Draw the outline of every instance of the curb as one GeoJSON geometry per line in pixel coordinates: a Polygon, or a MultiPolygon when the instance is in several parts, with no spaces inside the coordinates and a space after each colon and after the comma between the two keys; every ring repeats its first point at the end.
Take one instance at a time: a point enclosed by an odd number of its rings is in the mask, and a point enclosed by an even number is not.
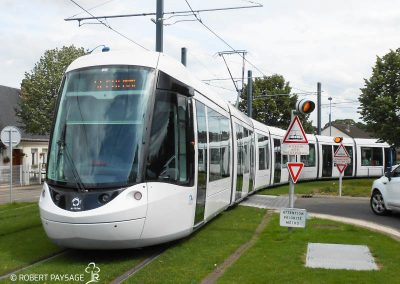
{"type": "Polygon", "coordinates": [[[375,223],[362,220],[336,216],[325,214],[312,213],[308,213],[308,215],[314,218],[318,218],[323,219],[335,221],[344,223],[354,225],[365,228],[375,231],[383,233],[393,238],[398,241],[400,241],[400,231],[394,229],[386,226],[379,225],[375,223]]]}

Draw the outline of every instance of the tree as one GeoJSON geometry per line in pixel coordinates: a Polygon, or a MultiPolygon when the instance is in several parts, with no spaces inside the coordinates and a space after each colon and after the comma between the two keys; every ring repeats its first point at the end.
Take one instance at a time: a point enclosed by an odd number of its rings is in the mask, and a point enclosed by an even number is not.
{"type": "Polygon", "coordinates": [[[34,134],[45,135],[50,133],[54,114],[56,99],[63,75],[67,67],[72,61],[86,53],[83,48],[77,48],[71,44],[71,46],[47,50],[36,64],[31,72],[26,72],[21,84],[21,100],[16,111],[17,115],[24,126],[23,127],[26,132],[34,134]]]}
{"type": "Polygon", "coordinates": [[[365,87],[360,89],[362,93],[359,98],[360,105],[359,112],[366,125],[366,129],[385,141],[396,146],[400,146],[400,118],[397,113],[400,109],[400,48],[395,51],[392,50],[381,58],[377,56],[376,63],[372,70],[372,76],[368,79],[364,79],[365,83],[365,87]]]}
{"type": "MultiPolygon", "coordinates": [[[[295,105],[298,99],[297,95],[283,95],[286,94],[290,94],[291,88],[288,81],[287,83],[283,76],[275,74],[271,76],[265,76],[262,78],[256,78],[253,84],[253,119],[269,126],[278,127],[284,129],[288,129],[291,119],[291,110],[295,108],[295,105]]],[[[314,133],[314,129],[310,121],[308,121],[309,115],[300,114],[299,116],[305,131],[308,133],[314,133]]],[[[239,109],[247,114],[247,87],[245,86],[239,105],[239,109]]]]}
{"type": "MultiPolygon", "coordinates": [[[[346,125],[355,126],[360,129],[366,129],[366,125],[361,122],[356,122],[352,119],[337,119],[333,121],[332,120],[332,125],[346,125]]],[[[323,128],[325,128],[329,126],[329,122],[328,124],[327,122],[323,128]]]]}

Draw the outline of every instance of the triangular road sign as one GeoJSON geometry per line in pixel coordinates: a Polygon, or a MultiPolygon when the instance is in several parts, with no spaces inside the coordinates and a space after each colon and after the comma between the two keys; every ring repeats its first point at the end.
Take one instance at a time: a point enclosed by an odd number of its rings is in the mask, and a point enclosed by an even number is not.
{"type": "Polygon", "coordinates": [[[336,164],[338,171],[339,169],[340,174],[342,174],[345,170],[347,168],[347,164],[336,164]]]}
{"type": "Polygon", "coordinates": [[[342,145],[344,144],[340,144],[339,148],[335,151],[334,156],[335,157],[348,157],[346,158],[350,157],[349,153],[348,152],[344,146],[342,145]]]}
{"type": "Polygon", "coordinates": [[[305,133],[301,123],[297,115],[295,117],[291,123],[285,135],[282,143],[287,144],[308,144],[308,141],[305,133]]]}
{"type": "Polygon", "coordinates": [[[289,173],[291,177],[293,182],[296,183],[304,166],[304,163],[290,162],[288,162],[287,165],[289,172],[289,173]]]}

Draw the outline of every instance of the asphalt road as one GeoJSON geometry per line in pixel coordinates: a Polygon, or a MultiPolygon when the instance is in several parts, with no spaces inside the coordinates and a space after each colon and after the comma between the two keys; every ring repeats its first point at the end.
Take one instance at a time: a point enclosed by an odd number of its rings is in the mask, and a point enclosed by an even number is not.
{"type": "Polygon", "coordinates": [[[400,231],[400,212],[392,212],[392,214],[385,216],[377,216],[371,211],[369,203],[369,198],[360,198],[338,197],[314,197],[310,198],[297,198],[295,205],[296,208],[302,208],[307,209],[308,212],[315,213],[325,214],[356,219],[373,222],[380,225],[387,226],[400,231]]]}

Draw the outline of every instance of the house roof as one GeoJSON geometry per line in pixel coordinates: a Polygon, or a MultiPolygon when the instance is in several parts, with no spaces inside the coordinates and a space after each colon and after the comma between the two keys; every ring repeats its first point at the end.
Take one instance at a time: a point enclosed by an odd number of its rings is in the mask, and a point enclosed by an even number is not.
{"type": "MultiPolygon", "coordinates": [[[[376,138],[371,135],[371,134],[360,128],[354,125],[336,124],[332,124],[332,127],[334,127],[340,131],[344,133],[353,138],[367,138],[365,139],[376,138]]],[[[328,128],[329,126],[325,127],[328,128]]]]}
{"type": "Polygon", "coordinates": [[[19,122],[19,118],[16,115],[15,109],[17,108],[20,101],[20,90],[18,89],[0,85],[0,130],[7,126],[16,126],[21,132],[21,141],[48,141],[50,136],[40,135],[35,135],[24,132],[23,124],[19,122]]]}

